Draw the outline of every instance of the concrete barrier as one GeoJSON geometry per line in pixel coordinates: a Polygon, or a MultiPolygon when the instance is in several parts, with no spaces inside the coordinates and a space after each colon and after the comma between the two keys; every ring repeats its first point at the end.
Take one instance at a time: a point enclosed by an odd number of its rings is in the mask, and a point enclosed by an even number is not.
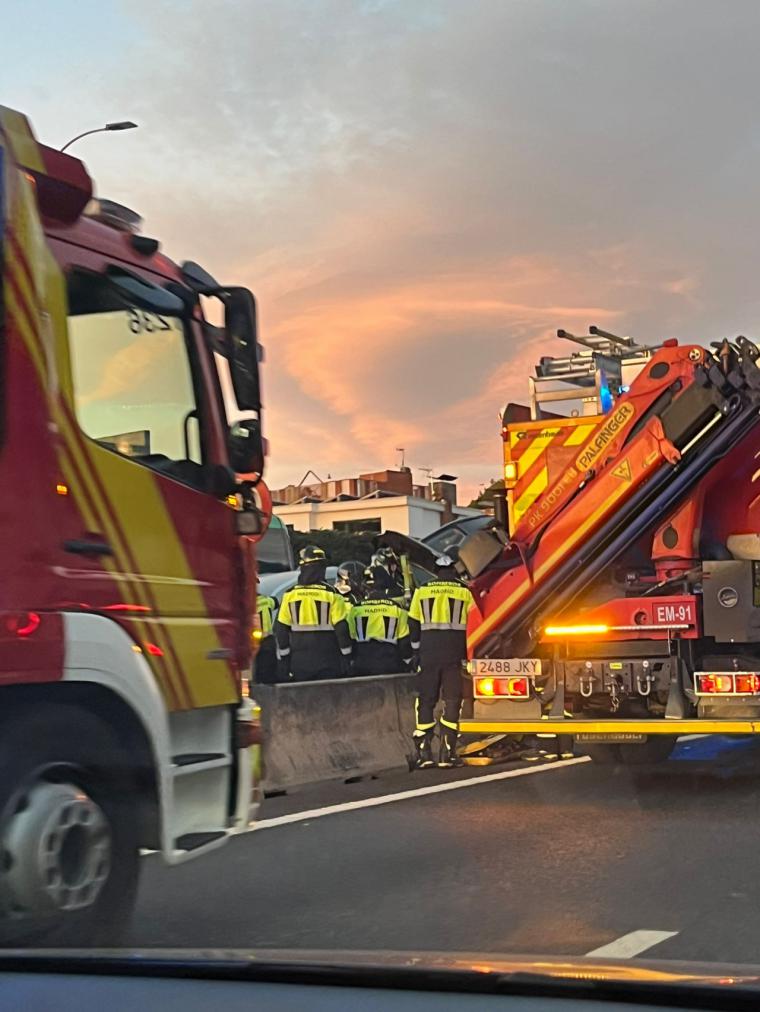
{"type": "Polygon", "coordinates": [[[291,684],[254,686],[252,694],[261,707],[263,733],[263,791],[277,791],[327,780],[344,779],[408,766],[413,752],[411,738],[414,722],[415,676],[401,674],[291,684]]]}

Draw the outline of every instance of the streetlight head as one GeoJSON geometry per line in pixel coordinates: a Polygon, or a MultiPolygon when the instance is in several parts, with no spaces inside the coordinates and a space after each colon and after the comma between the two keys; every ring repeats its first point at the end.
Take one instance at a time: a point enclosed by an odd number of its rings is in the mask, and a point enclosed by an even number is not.
{"type": "Polygon", "coordinates": [[[119,131],[137,128],[137,124],[131,121],[118,121],[105,124],[105,131],[119,131]]]}

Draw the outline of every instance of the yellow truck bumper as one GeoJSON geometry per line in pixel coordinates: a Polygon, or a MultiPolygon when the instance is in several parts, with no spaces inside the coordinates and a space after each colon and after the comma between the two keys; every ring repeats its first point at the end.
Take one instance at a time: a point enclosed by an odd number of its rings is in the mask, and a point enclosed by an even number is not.
{"type": "Polygon", "coordinates": [[[619,719],[587,720],[564,718],[562,719],[496,720],[464,719],[460,721],[460,732],[467,734],[591,734],[677,735],[700,734],[750,735],[760,733],[760,720],[740,719],[665,719],[653,720],[619,719]]]}

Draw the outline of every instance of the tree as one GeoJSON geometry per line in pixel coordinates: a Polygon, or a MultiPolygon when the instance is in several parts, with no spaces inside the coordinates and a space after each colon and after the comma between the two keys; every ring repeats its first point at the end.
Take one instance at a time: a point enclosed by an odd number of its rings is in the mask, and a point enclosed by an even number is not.
{"type": "Polygon", "coordinates": [[[367,566],[375,549],[376,534],[372,532],[350,533],[332,530],[304,531],[292,531],[290,535],[296,559],[300,550],[307,545],[314,545],[324,549],[329,565],[339,565],[344,562],[356,560],[367,566]]]}
{"type": "Polygon", "coordinates": [[[469,505],[472,508],[476,508],[488,511],[493,511],[494,492],[504,489],[505,483],[503,479],[492,480],[469,505]]]}

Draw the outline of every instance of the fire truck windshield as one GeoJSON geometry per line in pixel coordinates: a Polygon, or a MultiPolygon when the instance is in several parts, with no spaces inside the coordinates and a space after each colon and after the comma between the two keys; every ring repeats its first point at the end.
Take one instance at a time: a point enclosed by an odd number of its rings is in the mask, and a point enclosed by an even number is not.
{"type": "Polygon", "coordinates": [[[103,299],[103,289],[97,276],[78,275],[68,323],[72,380],[78,423],[88,436],[118,453],[167,472],[191,485],[202,485],[202,451],[198,413],[184,321],[176,317],[162,315],[134,307],[112,308],[103,299]]]}

